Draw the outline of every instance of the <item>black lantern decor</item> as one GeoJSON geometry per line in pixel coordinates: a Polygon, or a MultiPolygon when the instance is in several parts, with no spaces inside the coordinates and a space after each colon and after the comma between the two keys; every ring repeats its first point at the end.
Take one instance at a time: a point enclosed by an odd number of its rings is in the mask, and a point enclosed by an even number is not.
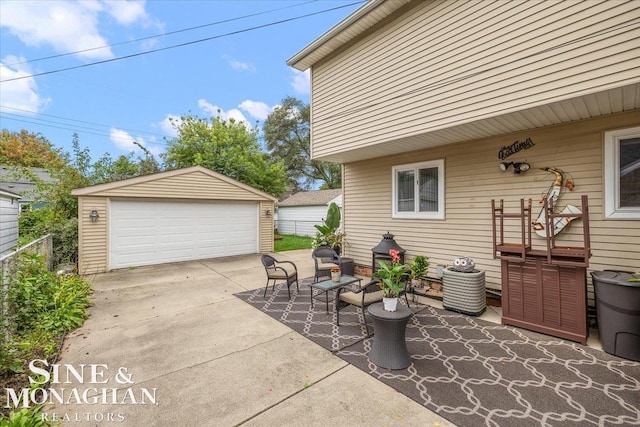
{"type": "Polygon", "coordinates": [[[393,249],[398,250],[400,258],[400,263],[404,263],[404,255],[406,251],[395,242],[394,237],[395,236],[388,232],[385,234],[383,234],[383,238],[378,245],[372,248],[372,268],[375,272],[379,267],[379,262],[384,261],[389,264],[391,263],[391,257],[388,252],[393,249]]]}

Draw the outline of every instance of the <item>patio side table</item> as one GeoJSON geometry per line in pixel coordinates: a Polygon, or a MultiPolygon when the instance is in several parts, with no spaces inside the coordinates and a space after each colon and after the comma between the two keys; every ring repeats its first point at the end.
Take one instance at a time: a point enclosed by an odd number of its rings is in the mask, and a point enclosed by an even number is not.
{"type": "Polygon", "coordinates": [[[373,321],[374,333],[372,349],[369,354],[369,360],[378,366],[390,369],[404,369],[411,365],[411,357],[407,348],[405,338],[406,326],[413,313],[410,309],[402,305],[398,305],[396,312],[385,311],[382,303],[376,303],[369,306],[367,310],[373,321]]]}

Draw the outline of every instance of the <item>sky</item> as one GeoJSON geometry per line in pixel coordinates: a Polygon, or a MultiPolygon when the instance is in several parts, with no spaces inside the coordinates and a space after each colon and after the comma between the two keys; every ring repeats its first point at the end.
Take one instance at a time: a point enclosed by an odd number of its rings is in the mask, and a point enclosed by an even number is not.
{"type": "Polygon", "coordinates": [[[94,162],[108,152],[113,158],[132,152],[141,153],[134,140],[157,156],[165,150],[167,140],[177,135],[171,121],[188,114],[208,118],[220,114],[224,119],[232,118],[260,128],[269,113],[288,95],[309,102],[309,73],[297,71],[286,64],[287,60],[362,5],[364,0],[297,0],[279,1],[257,0],[179,0],[126,1],[92,0],[70,1],[42,0],[31,1],[3,0],[0,4],[0,128],[18,132],[23,129],[43,136],[56,147],[71,153],[73,133],[78,133],[81,148],[88,148],[94,162]]]}

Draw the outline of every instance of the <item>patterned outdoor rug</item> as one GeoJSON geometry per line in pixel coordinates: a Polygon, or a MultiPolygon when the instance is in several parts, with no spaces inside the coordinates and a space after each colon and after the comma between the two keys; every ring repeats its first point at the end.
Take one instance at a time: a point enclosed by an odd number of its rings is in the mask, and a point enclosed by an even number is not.
{"type": "Polygon", "coordinates": [[[271,287],[263,299],[264,288],[235,295],[329,350],[338,356],[459,426],[531,426],[640,425],[640,363],[630,361],[572,342],[516,328],[489,323],[473,317],[421,305],[417,310],[412,302],[410,307],[415,314],[407,326],[406,337],[408,349],[412,357],[412,365],[403,370],[391,370],[378,367],[369,361],[367,356],[374,338],[367,338],[357,309],[351,307],[341,311],[341,327],[335,327],[335,313],[326,314],[324,302],[316,302],[314,310],[310,310],[310,279],[303,279],[298,294],[292,286],[292,300],[288,300],[286,287],[277,287],[272,294],[271,287]]]}

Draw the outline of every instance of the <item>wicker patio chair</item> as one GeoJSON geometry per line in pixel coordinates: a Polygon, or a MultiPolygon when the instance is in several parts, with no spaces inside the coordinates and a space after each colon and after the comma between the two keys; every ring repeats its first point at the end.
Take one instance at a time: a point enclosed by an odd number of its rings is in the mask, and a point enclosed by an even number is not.
{"type": "Polygon", "coordinates": [[[297,267],[293,262],[287,261],[278,261],[270,255],[262,255],[261,260],[265,268],[267,276],[267,280],[263,297],[266,297],[266,293],[269,285],[269,281],[273,279],[272,292],[275,288],[275,285],[278,280],[282,280],[286,282],[289,300],[291,298],[290,289],[291,285],[295,282],[297,291],[299,290],[297,267]],[[286,268],[281,264],[287,264],[286,268]]]}
{"type": "Polygon", "coordinates": [[[315,248],[312,254],[315,266],[315,273],[314,280],[317,281],[320,277],[331,276],[331,267],[340,267],[341,260],[339,255],[333,249],[326,247],[315,248]]]}
{"type": "MultiPolygon", "coordinates": [[[[366,307],[377,302],[381,302],[383,297],[383,293],[376,281],[371,281],[355,291],[347,287],[339,288],[336,295],[336,301],[335,305],[336,313],[336,325],[339,326],[340,311],[345,308],[351,305],[359,307],[362,312],[363,319],[365,326],[367,337],[370,336],[368,325],[366,319],[366,307]]],[[[406,291],[406,284],[405,287],[400,293],[404,295],[407,306],[409,308],[409,303],[406,291]]]]}

